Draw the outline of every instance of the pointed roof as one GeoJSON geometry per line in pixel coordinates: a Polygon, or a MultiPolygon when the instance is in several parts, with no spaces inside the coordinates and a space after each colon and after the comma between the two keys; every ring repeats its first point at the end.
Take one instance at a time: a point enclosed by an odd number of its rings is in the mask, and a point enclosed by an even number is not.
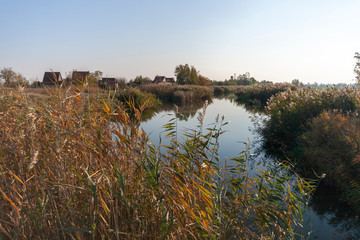
{"type": "Polygon", "coordinates": [[[45,72],[44,75],[43,80],[43,84],[49,84],[47,85],[61,83],[62,81],[62,77],[60,72],[45,72]]]}

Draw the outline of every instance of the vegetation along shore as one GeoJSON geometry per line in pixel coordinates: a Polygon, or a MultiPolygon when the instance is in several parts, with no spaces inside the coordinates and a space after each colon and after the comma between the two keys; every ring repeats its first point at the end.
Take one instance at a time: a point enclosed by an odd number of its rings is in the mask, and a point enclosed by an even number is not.
{"type": "MultiPolygon", "coordinates": [[[[343,200],[358,208],[360,196],[360,122],[359,118],[360,98],[359,90],[354,87],[339,88],[331,87],[317,89],[306,87],[298,81],[274,84],[267,82],[259,82],[245,74],[220,83],[209,79],[199,74],[194,67],[179,65],[176,69],[177,80],[158,76],[152,81],[141,76],[129,82],[117,80],[113,84],[110,78],[99,80],[100,73],[79,72],[74,76],[86,76],[85,81],[66,79],[47,86],[36,84],[30,86],[22,81],[6,80],[0,87],[0,187],[0,238],[16,239],[37,236],[42,239],[52,238],[133,239],[169,238],[174,239],[229,239],[239,235],[244,239],[290,239],[296,237],[304,221],[304,214],[312,192],[321,179],[341,190],[343,200]],[[268,154],[286,160],[250,175],[247,160],[250,152],[244,151],[230,161],[236,164],[227,165],[219,156],[218,151],[226,119],[219,116],[210,127],[203,124],[207,105],[211,98],[230,94],[237,102],[258,107],[267,117],[257,130],[262,137],[262,145],[268,154]],[[179,115],[175,112],[173,117],[164,127],[170,140],[168,145],[154,146],[139,124],[146,112],[165,104],[176,104],[182,106],[200,102],[206,102],[198,116],[198,126],[183,133],[178,131],[177,124],[179,115]]],[[[6,71],[2,71],[3,80],[6,71]]]]}

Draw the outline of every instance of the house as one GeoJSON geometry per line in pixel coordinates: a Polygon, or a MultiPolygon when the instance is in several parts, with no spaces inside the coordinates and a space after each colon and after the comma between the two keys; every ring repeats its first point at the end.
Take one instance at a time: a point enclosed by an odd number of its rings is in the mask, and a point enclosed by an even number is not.
{"type": "Polygon", "coordinates": [[[103,78],[100,80],[98,80],[98,85],[101,87],[114,89],[118,87],[118,81],[114,78],[103,78]]]}
{"type": "Polygon", "coordinates": [[[162,83],[171,83],[175,82],[174,78],[167,78],[164,76],[156,76],[153,81],[153,83],[157,84],[162,83]]]}
{"type": "Polygon", "coordinates": [[[52,86],[56,85],[61,84],[63,80],[60,72],[45,72],[44,75],[42,83],[43,86],[52,86]]]}
{"type": "Polygon", "coordinates": [[[72,76],[72,83],[75,84],[81,84],[88,81],[89,71],[73,71],[72,76]]]}
{"type": "Polygon", "coordinates": [[[166,78],[166,82],[173,83],[175,83],[175,79],[173,78],[166,78]]]}

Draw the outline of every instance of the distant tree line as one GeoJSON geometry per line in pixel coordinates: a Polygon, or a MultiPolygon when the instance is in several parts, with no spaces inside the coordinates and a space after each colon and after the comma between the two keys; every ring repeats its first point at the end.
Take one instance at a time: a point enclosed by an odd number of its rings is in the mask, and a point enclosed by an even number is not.
{"type": "MultiPolygon", "coordinates": [[[[181,64],[175,67],[176,84],[183,85],[199,85],[203,86],[214,85],[227,86],[250,85],[261,83],[262,84],[269,84],[273,82],[269,81],[258,81],[253,77],[251,77],[249,72],[242,74],[230,76],[230,78],[223,81],[213,81],[201,74],[199,72],[194,66],[190,66],[187,64],[181,64]]],[[[3,82],[4,86],[11,87],[21,84],[22,85],[29,85],[28,81],[21,73],[17,73],[10,68],[3,68],[0,72],[0,78],[3,82]]],[[[116,81],[120,88],[124,88],[127,86],[139,86],[153,83],[151,78],[140,75],[128,81],[124,78],[116,78],[116,81]]],[[[91,86],[97,86],[103,75],[103,71],[97,70],[90,73],[88,77],[88,84],[91,86]]],[[[290,83],[298,87],[305,87],[322,88],[327,86],[330,84],[321,84],[315,83],[311,84],[309,83],[305,84],[299,81],[299,79],[294,79],[290,83]]],[[[360,54],[356,52],[354,57],[356,60],[354,70],[356,82],[360,85],[360,54]]],[[[72,76],[70,71],[64,79],[65,83],[71,83],[72,76]]],[[[36,81],[32,83],[32,87],[40,87],[42,82],[36,81]]],[[[333,86],[338,87],[342,87],[356,84],[350,84],[340,83],[333,86]]]]}
{"type": "MultiPolygon", "coordinates": [[[[249,72],[244,73],[246,74],[239,74],[237,77],[234,73],[234,76],[230,76],[230,79],[226,79],[225,81],[213,81],[213,85],[222,85],[227,86],[246,85],[252,85],[258,83],[260,83],[253,77],[251,77],[249,72]]],[[[261,83],[272,83],[270,82],[264,81],[261,83]]]]}

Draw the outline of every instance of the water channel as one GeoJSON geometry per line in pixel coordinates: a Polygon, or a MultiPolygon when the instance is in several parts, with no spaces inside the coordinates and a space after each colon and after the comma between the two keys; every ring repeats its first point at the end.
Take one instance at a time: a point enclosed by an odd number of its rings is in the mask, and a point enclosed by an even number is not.
{"type": "MultiPolygon", "coordinates": [[[[344,203],[339,202],[338,198],[339,194],[335,190],[330,187],[320,185],[313,196],[305,217],[310,219],[308,223],[303,231],[304,235],[311,231],[310,237],[304,239],[360,239],[360,223],[359,214],[354,211],[344,203]]],[[[255,122],[254,118],[265,117],[260,114],[248,109],[232,100],[227,97],[222,99],[214,99],[207,108],[205,120],[205,126],[214,122],[218,114],[225,117],[225,121],[230,122],[224,128],[227,132],[220,137],[220,146],[219,151],[220,157],[229,159],[235,157],[246,148],[246,143],[250,142],[251,151],[259,156],[257,160],[259,163],[265,161],[275,161],[265,157],[259,150],[259,136],[253,131],[255,122]]],[[[163,127],[170,119],[174,117],[174,111],[172,106],[164,106],[164,108],[156,113],[151,114],[142,122],[141,126],[148,134],[151,140],[155,145],[159,144],[159,138],[161,135],[162,143],[167,144],[163,127]]],[[[199,111],[202,111],[203,102],[190,105],[184,106],[179,108],[179,112],[183,115],[178,122],[178,130],[181,132],[193,128],[198,125],[197,116],[199,111]]]]}

